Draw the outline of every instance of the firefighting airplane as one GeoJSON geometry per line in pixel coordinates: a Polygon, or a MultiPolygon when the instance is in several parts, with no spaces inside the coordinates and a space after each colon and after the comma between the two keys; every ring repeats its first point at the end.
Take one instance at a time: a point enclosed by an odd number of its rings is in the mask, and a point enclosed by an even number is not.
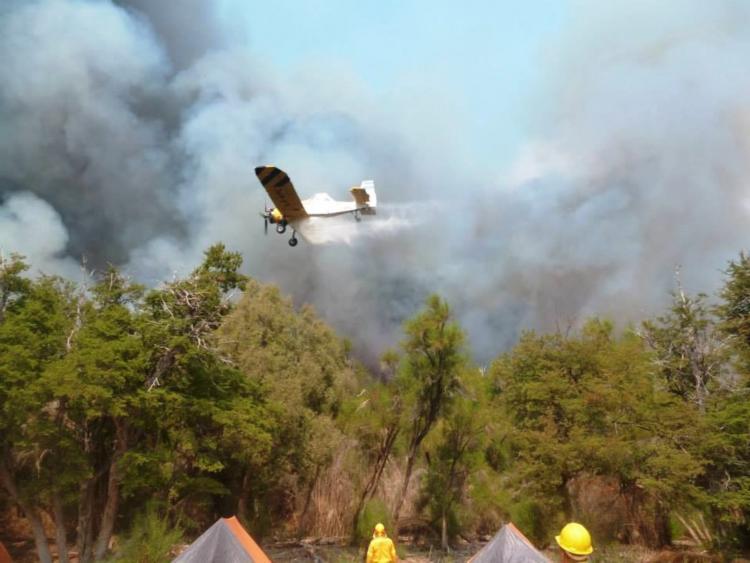
{"type": "Polygon", "coordinates": [[[356,220],[360,221],[362,215],[375,215],[377,203],[373,180],[362,181],[360,186],[351,188],[350,192],[354,201],[349,202],[333,200],[327,193],[319,193],[307,200],[300,200],[287,174],[275,166],[260,166],[255,168],[255,173],[267,192],[275,207],[266,209],[261,215],[264,219],[265,231],[267,233],[269,223],[275,224],[277,233],[283,234],[290,225],[292,229],[292,236],[287,243],[294,248],[298,242],[296,236],[298,229],[304,237],[304,225],[315,218],[332,217],[352,213],[356,220]]]}

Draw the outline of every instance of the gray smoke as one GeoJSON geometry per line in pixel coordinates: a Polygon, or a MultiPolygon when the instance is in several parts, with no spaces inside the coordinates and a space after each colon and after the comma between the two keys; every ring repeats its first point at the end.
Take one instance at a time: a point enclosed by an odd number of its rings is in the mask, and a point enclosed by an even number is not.
{"type": "Polygon", "coordinates": [[[137,18],[141,19],[156,31],[161,46],[176,69],[184,69],[199,59],[210,51],[224,48],[228,45],[227,30],[222,29],[214,13],[216,3],[203,0],[171,0],[167,2],[148,0],[115,0],[115,4],[123,7],[137,18]]]}
{"type": "Polygon", "coordinates": [[[113,261],[150,284],[193,268],[208,245],[220,240],[243,253],[247,273],[278,284],[298,302],[310,302],[370,360],[399,338],[401,322],[415,312],[429,293],[437,290],[451,302],[468,331],[476,357],[484,362],[511,344],[523,328],[550,329],[598,312],[626,321],[641,319],[665,304],[677,264],[689,291],[712,291],[720,284],[722,267],[747,243],[750,101],[748,10],[736,2],[634,2],[621,9],[590,2],[574,4],[570,35],[551,41],[543,63],[549,70],[537,98],[537,140],[526,145],[509,174],[459,158],[450,109],[407,92],[386,104],[372,98],[356,78],[334,70],[313,68],[291,80],[280,76],[236,42],[215,17],[209,1],[187,0],[180,2],[39,0],[7,3],[0,11],[0,236],[0,250],[25,252],[38,269],[72,275],[82,255],[96,267],[113,261]],[[252,173],[255,165],[273,162],[287,170],[303,197],[322,190],[343,198],[346,187],[374,177],[384,220],[408,222],[410,229],[367,229],[348,244],[286,246],[286,237],[262,236],[263,191],[252,173]]]}

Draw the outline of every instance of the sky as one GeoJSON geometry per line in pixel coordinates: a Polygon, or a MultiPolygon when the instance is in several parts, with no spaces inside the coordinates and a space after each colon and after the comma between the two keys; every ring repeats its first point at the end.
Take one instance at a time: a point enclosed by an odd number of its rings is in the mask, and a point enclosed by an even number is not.
{"type": "Polygon", "coordinates": [[[249,2],[237,0],[2,0],[0,10],[0,253],[21,252],[37,271],[80,279],[82,259],[95,272],[112,263],[148,286],[192,271],[208,246],[221,241],[244,256],[243,273],[277,285],[297,304],[311,303],[370,365],[402,337],[402,325],[434,291],[447,299],[468,335],[472,356],[483,364],[514,345],[522,331],[578,326],[590,315],[610,317],[622,328],[664,311],[678,282],[690,293],[718,291],[727,265],[750,241],[750,5],[744,0],[568,0],[557,2],[474,2],[460,8],[451,2],[249,2]],[[348,187],[373,178],[378,194],[377,216],[329,223],[325,245],[304,241],[291,250],[285,236],[263,235],[262,211],[267,197],[252,171],[258,164],[276,164],[287,172],[303,198],[323,191],[340,200],[348,187]]]}
{"type": "Polygon", "coordinates": [[[510,165],[533,125],[533,98],[543,78],[545,51],[552,48],[566,23],[567,3],[563,0],[536,0],[527,2],[478,0],[467,4],[438,0],[352,2],[344,0],[328,0],[324,2],[303,2],[291,0],[257,3],[240,0],[224,0],[221,9],[222,17],[231,23],[238,38],[275,69],[291,76],[313,65],[319,70],[321,80],[326,80],[327,69],[335,69],[334,78],[340,72],[351,74],[376,98],[383,100],[399,99],[399,91],[409,91],[408,103],[445,104],[447,110],[459,114],[456,136],[461,138],[462,158],[501,169],[510,165]]]}

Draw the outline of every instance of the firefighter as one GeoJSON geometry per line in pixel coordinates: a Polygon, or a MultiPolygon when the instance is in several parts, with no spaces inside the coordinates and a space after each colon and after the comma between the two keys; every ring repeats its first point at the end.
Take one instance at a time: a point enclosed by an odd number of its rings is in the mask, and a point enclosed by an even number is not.
{"type": "Polygon", "coordinates": [[[585,527],[578,523],[572,522],[565,525],[562,529],[560,533],[555,539],[562,552],[562,556],[561,563],[588,562],[589,556],[593,551],[591,536],[585,527]]]}
{"type": "Polygon", "coordinates": [[[378,523],[375,527],[372,540],[369,545],[367,553],[367,563],[397,563],[398,559],[393,541],[386,536],[385,528],[382,523],[378,523]]]}

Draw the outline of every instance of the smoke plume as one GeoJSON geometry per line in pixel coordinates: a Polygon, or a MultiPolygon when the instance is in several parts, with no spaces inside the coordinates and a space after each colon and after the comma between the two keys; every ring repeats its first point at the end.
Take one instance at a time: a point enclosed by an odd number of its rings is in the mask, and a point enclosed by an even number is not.
{"type": "Polygon", "coordinates": [[[467,331],[476,357],[483,362],[510,346],[522,329],[549,329],[597,313],[632,322],[664,306],[678,264],[689,291],[712,291],[721,283],[721,270],[746,244],[748,232],[750,145],[749,9],[737,2],[631,2],[620,8],[593,2],[574,3],[567,35],[550,40],[548,54],[538,63],[548,70],[536,98],[536,137],[521,150],[510,172],[458,158],[449,109],[406,93],[383,105],[346,71],[312,69],[290,80],[259,60],[221,26],[208,0],[161,3],[140,1],[33,0],[6,2],[0,17],[0,250],[24,252],[38,270],[72,275],[82,256],[94,267],[115,262],[149,284],[193,268],[207,246],[219,240],[243,253],[248,274],[276,283],[300,302],[311,302],[369,361],[399,338],[401,322],[417,310],[429,292],[438,291],[450,301],[467,331]],[[374,177],[382,210],[372,224],[339,224],[332,232],[339,244],[286,246],[286,237],[263,236],[264,193],[253,174],[254,166],[268,162],[284,167],[304,198],[320,190],[345,199],[347,187],[374,177]]]}

